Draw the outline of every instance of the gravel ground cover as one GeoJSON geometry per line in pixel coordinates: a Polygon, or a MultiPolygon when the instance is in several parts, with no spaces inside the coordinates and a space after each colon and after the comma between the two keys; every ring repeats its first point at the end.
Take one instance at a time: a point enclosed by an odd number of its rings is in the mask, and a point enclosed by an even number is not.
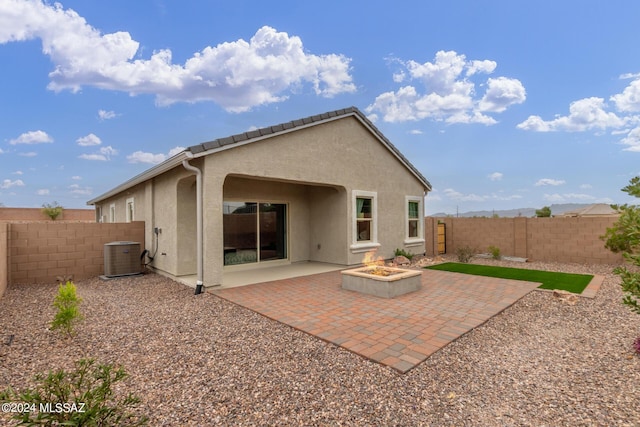
{"type": "MultiPolygon", "coordinates": [[[[74,360],[91,356],[102,362],[122,364],[130,375],[117,393],[133,392],[143,399],[139,409],[150,418],[150,425],[206,425],[457,426],[640,426],[640,358],[633,353],[632,342],[640,333],[640,317],[622,304],[618,277],[610,273],[614,267],[476,260],[480,263],[607,276],[596,299],[580,298],[575,305],[567,304],[549,292],[532,292],[500,314],[431,356],[428,360],[404,375],[299,331],[273,321],[207,293],[195,297],[191,289],[156,274],[104,282],[97,278],[76,283],[85,317],[72,340],[47,330],[55,311],[51,304],[57,289],[57,284],[10,286],[0,301],[0,388],[27,386],[36,373],[58,368],[72,368],[74,360]]],[[[7,414],[0,414],[0,425],[11,425],[7,414]]]]}

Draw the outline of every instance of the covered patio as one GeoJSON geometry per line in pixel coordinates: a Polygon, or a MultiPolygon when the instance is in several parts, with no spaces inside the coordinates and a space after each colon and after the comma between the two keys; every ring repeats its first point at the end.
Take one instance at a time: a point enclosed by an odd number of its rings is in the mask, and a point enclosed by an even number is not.
{"type": "Polygon", "coordinates": [[[239,287],[226,286],[208,290],[220,297],[326,341],[342,347],[361,356],[405,373],[422,362],[433,353],[498,314],[537,287],[537,283],[474,276],[430,270],[422,271],[422,290],[390,299],[380,298],[341,289],[341,271],[336,270],[267,281],[264,275],[254,273],[254,277],[261,277],[263,282],[239,287]]]}

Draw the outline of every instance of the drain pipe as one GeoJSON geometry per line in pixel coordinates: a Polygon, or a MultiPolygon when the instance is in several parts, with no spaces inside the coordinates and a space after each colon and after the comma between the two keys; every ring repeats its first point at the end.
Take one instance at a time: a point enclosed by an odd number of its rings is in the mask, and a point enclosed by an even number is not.
{"type": "Polygon", "coordinates": [[[196,224],[197,232],[197,280],[196,284],[195,295],[202,293],[203,283],[203,219],[202,196],[202,171],[189,163],[189,159],[193,159],[193,154],[187,151],[185,154],[189,157],[182,162],[184,168],[195,173],[196,175],[196,202],[197,220],[196,224]]]}

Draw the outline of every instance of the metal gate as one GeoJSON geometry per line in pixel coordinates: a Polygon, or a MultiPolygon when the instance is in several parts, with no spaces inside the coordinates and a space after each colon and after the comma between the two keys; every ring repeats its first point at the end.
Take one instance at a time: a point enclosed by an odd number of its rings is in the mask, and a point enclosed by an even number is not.
{"type": "Polygon", "coordinates": [[[446,252],[446,224],[444,223],[438,223],[437,226],[437,236],[438,250],[438,254],[445,254],[446,252]]]}

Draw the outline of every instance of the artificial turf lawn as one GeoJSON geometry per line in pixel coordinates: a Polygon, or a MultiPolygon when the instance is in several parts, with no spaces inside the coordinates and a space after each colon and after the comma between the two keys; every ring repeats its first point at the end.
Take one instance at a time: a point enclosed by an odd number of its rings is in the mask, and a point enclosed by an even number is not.
{"type": "Polygon", "coordinates": [[[544,289],[555,289],[564,290],[578,294],[582,292],[590,282],[593,277],[592,275],[566,273],[502,267],[449,262],[426,267],[424,268],[483,276],[543,283],[539,288],[544,289]]]}

